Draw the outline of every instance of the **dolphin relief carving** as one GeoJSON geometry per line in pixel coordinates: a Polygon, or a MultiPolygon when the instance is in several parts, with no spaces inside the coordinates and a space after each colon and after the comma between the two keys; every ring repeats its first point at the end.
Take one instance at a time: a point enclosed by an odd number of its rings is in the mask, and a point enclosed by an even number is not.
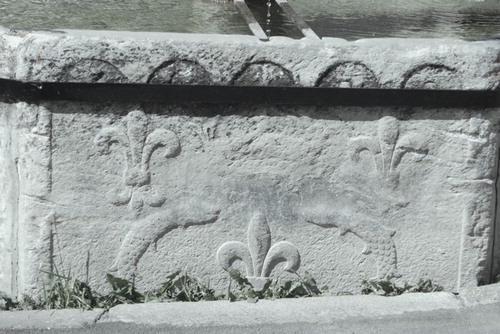
{"type": "Polygon", "coordinates": [[[285,241],[278,242],[271,247],[271,234],[266,218],[262,213],[258,212],[251,219],[248,229],[248,245],[238,241],[230,241],[223,244],[218,248],[217,257],[218,262],[223,269],[228,270],[236,260],[240,260],[245,264],[247,280],[258,290],[261,290],[268,281],[272,270],[281,262],[286,262],[284,269],[285,271],[294,272],[300,267],[300,255],[298,250],[292,243],[285,241]]]}
{"type": "Polygon", "coordinates": [[[180,150],[180,145],[179,140],[176,134],[170,130],[160,129],[155,130],[148,135],[147,130],[148,120],[146,115],[141,110],[136,110],[131,112],[125,117],[126,127],[126,132],[117,127],[111,127],[103,128],[95,138],[94,143],[101,154],[111,154],[110,148],[114,144],[119,145],[124,154],[126,166],[124,172],[122,185],[110,192],[108,196],[114,205],[129,205],[129,209],[137,216],[141,213],[144,203],[152,207],[159,207],[163,205],[166,200],[165,194],[151,185],[150,160],[154,151],[160,148],[164,148],[163,156],[167,159],[176,156],[180,150]]]}
{"type": "MultiPolygon", "coordinates": [[[[383,200],[388,200],[390,204],[399,207],[409,204],[397,192],[400,180],[399,167],[405,155],[412,153],[418,162],[425,157],[429,152],[427,140],[416,133],[400,134],[400,121],[391,116],[386,116],[377,121],[377,136],[359,136],[351,140],[350,144],[352,161],[356,163],[360,161],[362,152],[366,151],[370,153],[375,165],[375,170],[378,177],[367,181],[373,188],[374,193],[371,201],[383,206],[383,200]]],[[[301,215],[306,222],[327,228],[335,227],[340,229],[341,236],[351,232],[365,242],[365,247],[361,253],[374,255],[378,274],[372,279],[384,279],[388,276],[400,277],[397,270],[397,258],[396,249],[393,239],[395,231],[386,228],[376,220],[359,211],[365,210],[353,207],[349,212],[344,210],[353,204],[343,203],[339,197],[329,203],[312,203],[302,210],[301,215]]]]}
{"type": "Polygon", "coordinates": [[[134,219],[130,229],[122,242],[115,261],[109,271],[116,272],[118,276],[130,280],[134,280],[138,263],[150,245],[160,239],[174,229],[214,223],[218,218],[220,211],[205,199],[186,198],[176,203],[170,203],[168,208],[157,209],[156,213],[144,216],[142,213],[144,204],[151,207],[161,207],[166,201],[165,193],[151,185],[150,160],[154,151],[162,147],[164,158],[172,158],[178,155],[180,151],[180,143],[176,134],[169,130],[157,129],[148,134],[148,119],[145,113],[139,110],[134,110],[124,117],[125,123],[124,129],[117,127],[111,127],[103,128],[93,140],[101,154],[111,154],[111,145],[117,145],[123,150],[126,164],[121,185],[108,194],[112,203],[117,206],[128,205],[134,219]]]}
{"type": "Polygon", "coordinates": [[[118,276],[131,281],[135,280],[135,275],[138,263],[151,244],[157,241],[171,231],[177,228],[187,228],[191,226],[204,225],[213,223],[218,219],[220,211],[210,203],[199,200],[193,200],[173,205],[172,208],[164,209],[160,212],[139,220],[134,221],[133,225],[123,241],[119,250],[118,255],[110,271],[116,272],[118,276]]]}
{"type": "Polygon", "coordinates": [[[396,248],[392,238],[396,234],[394,230],[388,229],[380,224],[375,220],[360,214],[351,214],[339,212],[334,212],[333,209],[322,205],[310,206],[302,210],[300,214],[306,222],[327,228],[334,227],[340,229],[340,235],[343,236],[348,233],[352,233],[361,239],[365,244],[362,254],[366,255],[371,254],[375,257],[375,261],[378,274],[370,279],[379,280],[384,279],[389,276],[396,277],[400,277],[397,268],[397,259],[396,248]]]}

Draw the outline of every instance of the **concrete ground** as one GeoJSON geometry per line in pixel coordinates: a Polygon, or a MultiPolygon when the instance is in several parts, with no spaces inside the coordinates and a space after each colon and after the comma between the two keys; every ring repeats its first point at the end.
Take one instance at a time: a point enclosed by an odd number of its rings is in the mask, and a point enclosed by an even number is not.
{"type": "Polygon", "coordinates": [[[375,333],[500,333],[500,283],[462,291],[459,295],[443,292],[427,294],[410,294],[394,297],[364,296],[350,296],[271,300],[262,300],[255,304],[244,302],[232,303],[225,301],[190,303],[157,303],[117,306],[108,311],[102,310],[85,311],[75,310],[21,311],[0,311],[0,333],[181,333],[344,333],[348,334],[375,333]]]}

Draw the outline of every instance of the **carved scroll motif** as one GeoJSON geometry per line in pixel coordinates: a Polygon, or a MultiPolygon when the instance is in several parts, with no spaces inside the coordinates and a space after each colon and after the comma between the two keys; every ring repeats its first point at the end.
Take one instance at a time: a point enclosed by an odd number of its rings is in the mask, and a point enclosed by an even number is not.
{"type": "Polygon", "coordinates": [[[71,64],[65,67],[61,73],[59,80],[63,81],[74,82],[107,83],[124,83],[128,82],[128,78],[114,65],[104,60],[94,59],[83,59],[74,64],[71,64]]]}
{"type": "Polygon", "coordinates": [[[361,62],[344,62],[334,65],[325,71],[316,82],[316,86],[321,87],[351,88],[379,88],[379,81],[374,72],[361,62]]]}
{"type": "Polygon", "coordinates": [[[171,60],[173,61],[168,61],[159,66],[150,76],[147,83],[158,84],[175,84],[190,85],[197,84],[199,85],[212,83],[211,74],[202,66],[196,62],[188,60],[171,60]]]}
{"type": "Polygon", "coordinates": [[[287,87],[296,85],[292,72],[280,65],[269,61],[261,61],[259,62],[252,62],[245,65],[234,77],[231,82],[232,85],[243,86],[280,86],[287,87]]]}
{"type": "Polygon", "coordinates": [[[247,277],[250,282],[255,288],[260,290],[269,281],[271,272],[279,263],[286,262],[284,271],[295,272],[300,266],[300,255],[296,247],[288,241],[282,241],[271,246],[271,233],[265,217],[262,213],[256,213],[249,224],[248,233],[248,244],[246,245],[238,241],[233,241],[227,242],[220,246],[217,253],[217,258],[219,263],[223,269],[228,270],[236,260],[241,260],[245,265],[247,277]]]}
{"type": "Polygon", "coordinates": [[[412,89],[459,89],[462,85],[462,79],[458,77],[455,69],[439,64],[423,64],[425,65],[418,66],[406,73],[403,77],[403,81],[401,84],[401,88],[412,89]]]}

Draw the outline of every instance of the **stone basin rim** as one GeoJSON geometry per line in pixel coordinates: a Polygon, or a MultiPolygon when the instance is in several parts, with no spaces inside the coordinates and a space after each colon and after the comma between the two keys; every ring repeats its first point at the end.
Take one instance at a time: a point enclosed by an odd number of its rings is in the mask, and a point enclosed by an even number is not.
{"type": "Polygon", "coordinates": [[[475,38],[442,37],[440,38],[413,38],[391,37],[362,38],[354,40],[348,40],[343,38],[333,37],[320,37],[320,39],[316,39],[305,37],[299,39],[285,36],[271,36],[268,41],[263,41],[252,35],[233,34],[197,33],[167,32],[145,31],[109,30],[77,29],[21,29],[11,28],[0,25],[0,34],[17,34],[23,36],[30,34],[63,35],[78,37],[93,37],[138,39],[163,40],[169,40],[173,38],[182,38],[194,42],[198,41],[206,42],[209,37],[211,42],[222,42],[238,40],[247,43],[254,43],[260,45],[266,44],[271,45],[296,44],[309,44],[313,45],[324,44],[352,45],[361,44],[367,45],[380,43],[380,41],[389,42],[406,42],[413,41],[421,43],[424,42],[431,44],[448,43],[466,43],[488,41],[492,41],[500,39],[500,34],[475,38]]]}

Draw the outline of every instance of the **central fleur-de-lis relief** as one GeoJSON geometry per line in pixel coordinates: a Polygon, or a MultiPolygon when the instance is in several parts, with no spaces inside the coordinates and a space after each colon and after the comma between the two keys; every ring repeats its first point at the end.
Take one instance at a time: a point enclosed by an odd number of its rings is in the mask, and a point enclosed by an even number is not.
{"type": "Polygon", "coordinates": [[[103,128],[95,138],[94,142],[101,154],[110,154],[110,147],[114,144],[119,145],[123,150],[125,157],[126,166],[124,172],[122,185],[116,189],[112,190],[109,195],[111,202],[116,205],[128,205],[134,213],[139,214],[145,204],[152,207],[159,207],[165,202],[166,198],[165,194],[151,186],[150,160],[153,152],[159,148],[164,148],[163,156],[166,158],[174,157],[180,150],[180,145],[178,137],[174,132],[163,129],[157,129],[148,135],[148,119],[144,112],[137,110],[131,112],[125,117],[126,131],[116,127],[111,127],[103,128]]]}
{"type": "Polygon", "coordinates": [[[275,244],[271,247],[271,233],[265,216],[261,213],[256,213],[251,220],[248,230],[248,246],[238,241],[233,241],[227,242],[220,246],[217,253],[217,258],[219,263],[223,269],[228,270],[236,260],[240,260],[244,263],[246,270],[247,278],[254,287],[259,290],[270,280],[269,276],[278,263],[286,262],[284,269],[285,271],[294,272],[300,267],[300,255],[298,249],[292,244],[286,241],[282,241],[275,244]]]}
{"type": "Polygon", "coordinates": [[[353,139],[351,144],[353,148],[352,157],[353,161],[359,161],[361,152],[368,151],[372,154],[377,171],[385,180],[387,186],[394,188],[398,186],[399,180],[399,174],[397,169],[403,158],[406,154],[411,152],[423,157],[428,154],[427,141],[415,133],[400,136],[399,126],[399,122],[396,118],[389,116],[381,118],[378,122],[378,133],[377,138],[369,136],[360,136],[353,139]]]}

